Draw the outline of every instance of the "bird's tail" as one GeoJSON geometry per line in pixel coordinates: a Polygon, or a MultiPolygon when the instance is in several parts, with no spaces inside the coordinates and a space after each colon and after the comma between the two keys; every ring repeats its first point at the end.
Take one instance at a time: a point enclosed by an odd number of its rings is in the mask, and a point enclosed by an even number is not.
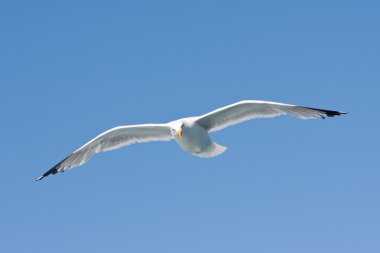
{"type": "Polygon", "coordinates": [[[194,154],[194,155],[205,158],[208,158],[217,156],[221,154],[227,150],[227,147],[222,146],[214,142],[211,142],[210,144],[206,146],[202,152],[194,154]]]}

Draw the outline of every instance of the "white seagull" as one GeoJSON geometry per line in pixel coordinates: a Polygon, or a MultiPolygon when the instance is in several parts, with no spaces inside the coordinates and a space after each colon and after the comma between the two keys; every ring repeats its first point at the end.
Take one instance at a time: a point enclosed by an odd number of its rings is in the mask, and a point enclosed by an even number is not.
{"type": "Polygon", "coordinates": [[[313,119],[338,116],[346,113],[344,112],[320,109],[267,101],[251,100],[236,103],[220,108],[201,116],[184,118],[163,124],[148,124],[121,126],[113,128],[99,135],[75,151],[41,176],[37,178],[38,181],[51,174],[55,174],[84,164],[95,153],[117,149],[131,144],[138,143],[156,141],[169,141],[174,139],[184,151],[200,157],[214,157],[223,153],[227,148],[216,143],[211,140],[209,133],[252,119],[259,118],[270,118],[287,114],[300,119],[313,119]]]}

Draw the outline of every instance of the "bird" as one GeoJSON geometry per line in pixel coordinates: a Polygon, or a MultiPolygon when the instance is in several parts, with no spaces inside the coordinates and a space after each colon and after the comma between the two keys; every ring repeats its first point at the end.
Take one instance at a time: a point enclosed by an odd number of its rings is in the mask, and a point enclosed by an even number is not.
{"type": "Polygon", "coordinates": [[[168,141],[175,140],[180,147],[185,151],[199,157],[207,158],[217,156],[225,152],[227,148],[211,140],[209,133],[214,132],[245,121],[258,118],[271,118],[283,115],[289,115],[301,119],[314,119],[338,116],[346,114],[346,112],[313,108],[289,104],[268,101],[254,100],[244,100],[239,102],[220,108],[200,116],[183,118],[166,123],[160,124],[146,124],[119,126],[104,132],[94,138],[75,151],[36,179],[37,182],[50,175],[65,171],[72,168],[85,164],[94,153],[114,150],[131,144],[158,141],[168,141]]]}

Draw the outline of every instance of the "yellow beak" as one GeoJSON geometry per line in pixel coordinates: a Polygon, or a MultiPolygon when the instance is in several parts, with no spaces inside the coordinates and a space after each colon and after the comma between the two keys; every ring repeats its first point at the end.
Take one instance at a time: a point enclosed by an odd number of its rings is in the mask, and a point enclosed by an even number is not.
{"type": "Polygon", "coordinates": [[[182,129],[181,129],[177,131],[177,134],[182,138],[183,133],[182,129]]]}

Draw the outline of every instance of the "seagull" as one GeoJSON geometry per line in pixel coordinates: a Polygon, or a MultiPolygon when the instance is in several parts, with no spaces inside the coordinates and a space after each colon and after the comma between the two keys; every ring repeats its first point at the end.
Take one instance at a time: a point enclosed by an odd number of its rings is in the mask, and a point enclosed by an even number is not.
{"type": "Polygon", "coordinates": [[[55,174],[82,165],[88,161],[91,156],[95,153],[114,150],[131,144],[156,141],[169,141],[174,139],[183,150],[196,156],[205,158],[218,156],[228,149],[212,141],[209,133],[249,120],[259,118],[270,118],[283,115],[289,115],[301,119],[314,119],[338,116],[347,113],[344,112],[306,107],[288,104],[267,101],[253,100],[245,100],[215,110],[201,116],[184,118],[162,124],[147,124],[120,126],[111,129],[102,133],[75,151],[42,175],[36,179],[38,181],[51,174],[55,174]]]}

